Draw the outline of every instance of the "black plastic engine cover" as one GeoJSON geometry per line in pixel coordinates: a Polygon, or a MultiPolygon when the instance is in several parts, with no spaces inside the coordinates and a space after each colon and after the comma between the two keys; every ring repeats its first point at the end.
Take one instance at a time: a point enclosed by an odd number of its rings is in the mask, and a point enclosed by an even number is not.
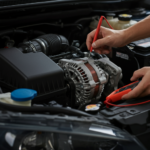
{"type": "MultiPolygon", "coordinates": [[[[124,129],[129,132],[129,133],[135,137],[143,144],[145,148],[149,150],[150,148],[150,141],[149,143],[150,135],[150,102],[141,105],[128,107],[112,107],[101,110],[99,115],[102,117],[102,115],[105,119],[110,120],[110,122],[119,127],[124,129]]],[[[150,95],[149,97],[137,99],[135,99],[124,101],[120,101],[120,104],[118,105],[125,105],[139,103],[149,100],[150,100],[150,95]]]]}
{"type": "Polygon", "coordinates": [[[49,99],[50,102],[50,98],[57,97],[65,94],[66,90],[64,80],[64,75],[63,71],[59,66],[43,53],[42,52],[34,53],[25,53],[27,54],[22,53],[19,49],[15,48],[12,48],[8,49],[1,49],[0,52],[0,85],[5,86],[10,89],[11,87],[11,90],[19,88],[28,88],[36,90],[38,93],[38,95],[34,102],[39,102],[44,100],[45,99],[49,99]]]}

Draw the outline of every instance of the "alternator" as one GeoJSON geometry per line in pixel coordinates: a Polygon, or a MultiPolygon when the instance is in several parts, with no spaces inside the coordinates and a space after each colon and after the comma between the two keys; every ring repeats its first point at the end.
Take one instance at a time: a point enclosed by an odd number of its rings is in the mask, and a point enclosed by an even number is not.
{"type": "Polygon", "coordinates": [[[94,99],[96,99],[98,100],[101,96],[104,86],[105,82],[106,84],[108,79],[108,74],[104,71],[97,65],[96,66],[93,59],[84,58],[80,58],[82,59],[77,59],[71,60],[63,59],[59,61],[59,65],[64,69],[66,77],[68,77],[72,79],[76,87],[76,105],[84,104],[89,103],[94,99]]]}
{"type": "MultiPolygon", "coordinates": [[[[71,78],[73,81],[76,87],[76,105],[78,106],[82,106],[86,104],[90,103],[94,101],[98,101],[99,100],[104,89],[105,84],[108,83],[110,75],[111,75],[111,80],[112,82],[112,78],[114,78],[113,74],[115,73],[115,78],[117,74],[117,84],[118,84],[120,76],[120,69],[117,68],[115,64],[114,64],[108,60],[107,62],[105,58],[104,64],[103,62],[103,58],[98,60],[94,60],[93,58],[88,58],[86,57],[84,58],[73,59],[69,60],[65,59],[61,59],[58,64],[64,70],[65,74],[65,76],[71,78]],[[106,70],[108,71],[105,71],[105,64],[106,66],[106,70]],[[119,77],[118,79],[118,75],[119,73],[119,77]]],[[[110,88],[115,85],[110,84],[110,88]]],[[[112,83],[116,83],[115,81],[112,83]]]]}

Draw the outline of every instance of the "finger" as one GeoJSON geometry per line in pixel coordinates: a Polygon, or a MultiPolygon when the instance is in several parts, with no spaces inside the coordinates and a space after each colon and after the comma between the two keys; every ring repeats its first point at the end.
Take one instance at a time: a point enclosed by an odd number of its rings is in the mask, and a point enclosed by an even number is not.
{"type": "Polygon", "coordinates": [[[139,95],[139,98],[148,96],[149,94],[150,96],[150,90],[148,89],[147,91],[147,89],[140,94],[142,95],[139,95]]]}
{"type": "Polygon", "coordinates": [[[108,50],[101,51],[99,50],[94,50],[96,53],[101,54],[109,54],[111,52],[108,50]]]}
{"type": "Polygon", "coordinates": [[[144,97],[150,95],[150,83],[149,78],[150,74],[148,74],[150,73],[146,74],[144,78],[145,80],[145,84],[143,85],[146,85],[142,88],[144,89],[143,92],[138,96],[140,97],[144,97]]]}
{"type": "Polygon", "coordinates": [[[143,67],[142,69],[140,69],[134,72],[132,78],[131,76],[131,81],[135,81],[144,76],[145,75],[145,71],[143,67]]]}
{"type": "Polygon", "coordinates": [[[99,49],[94,49],[94,53],[95,52],[99,54],[102,54],[102,51],[99,49]]]}
{"type": "Polygon", "coordinates": [[[100,39],[96,41],[92,44],[92,46],[94,49],[97,48],[105,46],[109,46],[109,41],[107,37],[100,39]]]}
{"type": "Polygon", "coordinates": [[[86,42],[86,44],[89,51],[92,44],[93,40],[96,30],[94,30],[88,34],[86,42]]]}
{"type": "Polygon", "coordinates": [[[110,49],[110,47],[106,45],[105,45],[101,48],[108,50],[110,49]]]}
{"type": "Polygon", "coordinates": [[[141,95],[141,93],[146,89],[143,88],[143,84],[146,82],[144,80],[142,81],[130,92],[122,97],[122,100],[126,100],[136,98],[140,95],[141,95]]]}
{"type": "Polygon", "coordinates": [[[111,52],[109,50],[106,50],[102,51],[102,54],[109,54],[111,52]]]}
{"type": "Polygon", "coordinates": [[[108,54],[112,51],[109,49],[100,48],[98,49],[94,49],[95,52],[99,54],[108,54]]]}
{"type": "Polygon", "coordinates": [[[102,50],[102,54],[109,54],[111,52],[111,48],[108,46],[103,46],[101,52],[102,50]]]}
{"type": "Polygon", "coordinates": [[[101,54],[109,54],[110,52],[110,50],[108,49],[102,49],[101,52],[101,54]]]}

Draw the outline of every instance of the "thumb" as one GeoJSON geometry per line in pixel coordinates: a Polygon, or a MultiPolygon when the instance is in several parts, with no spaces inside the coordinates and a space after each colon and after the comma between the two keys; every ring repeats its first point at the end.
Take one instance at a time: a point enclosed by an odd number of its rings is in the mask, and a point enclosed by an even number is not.
{"type": "Polygon", "coordinates": [[[109,42],[107,37],[100,39],[94,42],[92,45],[93,48],[98,48],[106,45],[109,46],[108,44],[109,42]]]}
{"type": "Polygon", "coordinates": [[[135,81],[144,76],[145,73],[143,68],[141,69],[140,69],[134,72],[133,75],[130,80],[133,81],[135,81]]]}

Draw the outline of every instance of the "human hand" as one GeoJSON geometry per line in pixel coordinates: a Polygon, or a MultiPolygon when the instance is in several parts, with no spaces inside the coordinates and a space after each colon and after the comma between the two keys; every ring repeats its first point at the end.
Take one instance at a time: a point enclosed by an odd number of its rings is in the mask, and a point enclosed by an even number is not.
{"type": "Polygon", "coordinates": [[[102,28],[101,26],[100,31],[98,35],[97,41],[96,41],[92,44],[96,30],[96,29],[89,33],[87,37],[86,43],[88,50],[90,50],[91,44],[95,52],[96,52],[100,54],[106,54],[110,53],[111,49],[111,47],[122,47],[126,45],[127,44],[125,38],[126,40],[126,36],[124,30],[114,30],[103,27],[102,28]]]}
{"type": "Polygon", "coordinates": [[[130,92],[122,97],[122,100],[126,100],[136,98],[142,97],[150,95],[150,67],[145,67],[140,69],[136,71],[135,71],[131,79],[131,81],[135,81],[142,77],[142,79],[140,83],[130,92]]]}

